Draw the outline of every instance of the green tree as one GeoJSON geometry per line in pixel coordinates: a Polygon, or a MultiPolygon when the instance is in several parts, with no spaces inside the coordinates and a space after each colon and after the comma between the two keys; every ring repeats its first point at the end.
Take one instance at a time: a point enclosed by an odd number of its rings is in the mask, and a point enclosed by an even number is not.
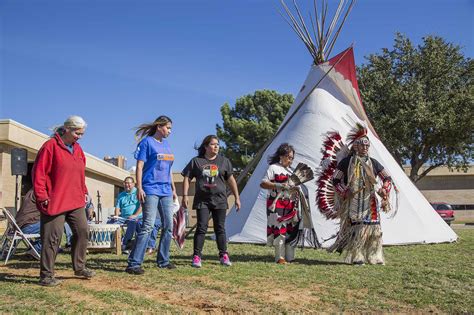
{"type": "Polygon", "coordinates": [[[224,154],[231,160],[234,167],[238,171],[243,169],[269,138],[273,136],[282,122],[291,105],[294,101],[294,97],[290,94],[280,94],[275,91],[269,90],[261,90],[254,93],[238,98],[233,108],[226,102],[221,108],[221,113],[224,126],[216,125],[217,133],[218,137],[225,143],[224,154]]]}
{"type": "Polygon", "coordinates": [[[416,182],[438,166],[445,165],[451,168],[466,169],[473,157],[474,91],[473,84],[474,64],[472,59],[464,57],[460,47],[447,42],[442,37],[432,36],[424,37],[422,43],[415,47],[405,35],[396,34],[393,50],[384,48],[380,54],[373,54],[366,57],[368,63],[361,66],[358,71],[361,94],[369,117],[382,141],[401,166],[407,162],[411,165],[410,179],[416,182]]]}

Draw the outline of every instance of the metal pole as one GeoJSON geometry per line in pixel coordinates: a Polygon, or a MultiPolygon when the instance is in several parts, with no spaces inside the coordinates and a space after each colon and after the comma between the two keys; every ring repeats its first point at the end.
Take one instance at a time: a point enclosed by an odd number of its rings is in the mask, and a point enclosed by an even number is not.
{"type": "Polygon", "coordinates": [[[97,190],[97,201],[98,199],[97,205],[97,209],[96,222],[97,224],[101,223],[102,211],[102,207],[100,199],[101,198],[99,190],[97,190]]]}
{"type": "Polygon", "coordinates": [[[19,198],[18,193],[19,179],[19,175],[16,175],[16,179],[15,192],[15,202],[14,207],[15,205],[15,216],[18,212],[18,202],[19,198]]]}

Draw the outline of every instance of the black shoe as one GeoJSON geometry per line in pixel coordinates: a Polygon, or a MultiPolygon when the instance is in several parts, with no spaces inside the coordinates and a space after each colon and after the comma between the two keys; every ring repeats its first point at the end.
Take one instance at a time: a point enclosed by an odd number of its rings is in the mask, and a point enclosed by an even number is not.
{"type": "Polygon", "coordinates": [[[39,283],[39,285],[44,286],[53,287],[59,285],[62,281],[57,279],[54,277],[47,277],[43,278],[40,278],[39,283]]]}
{"type": "Polygon", "coordinates": [[[89,279],[90,279],[95,276],[95,272],[89,269],[85,268],[79,271],[76,271],[74,272],[75,276],[84,278],[89,279]]]}
{"type": "Polygon", "coordinates": [[[141,275],[145,273],[145,270],[139,266],[140,267],[128,267],[124,270],[128,273],[134,275],[141,275]]]}
{"type": "Polygon", "coordinates": [[[164,269],[176,269],[176,266],[172,263],[170,263],[164,266],[158,266],[159,268],[164,269]]]}
{"type": "Polygon", "coordinates": [[[353,264],[356,265],[364,265],[364,261],[354,261],[353,264]]]}

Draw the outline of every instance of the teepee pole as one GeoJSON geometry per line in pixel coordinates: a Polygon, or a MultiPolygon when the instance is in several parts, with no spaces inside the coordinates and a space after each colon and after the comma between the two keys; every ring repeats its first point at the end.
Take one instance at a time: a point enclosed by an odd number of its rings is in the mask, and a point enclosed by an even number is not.
{"type": "Polygon", "coordinates": [[[315,64],[319,64],[325,62],[327,57],[329,56],[349,13],[354,5],[356,0],[340,0],[336,10],[330,21],[328,15],[328,0],[321,0],[321,13],[319,16],[317,0],[313,0],[314,10],[314,21],[310,10],[309,15],[310,24],[305,21],[297,4],[297,0],[292,0],[295,12],[294,15],[286,4],[284,0],[280,0],[282,6],[286,14],[286,17],[280,10],[279,13],[290,26],[305,45],[312,56],[315,64]],[[311,24],[311,28],[307,27],[311,24]],[[326,21],[328,25],[326,28],[326,21]],[[343,17],[340,23],[341,17],[343,17]]]}
{"type": "Polygon", "coordinates": [[[327,54],[330,55],[331,52],[339,35],[342,28],[345,22],[355,3],[355,0],[353,0],[350,4],[344,16],[342,21],[333,37],[332,36],[331,42],[327,50],[327,54]]]}

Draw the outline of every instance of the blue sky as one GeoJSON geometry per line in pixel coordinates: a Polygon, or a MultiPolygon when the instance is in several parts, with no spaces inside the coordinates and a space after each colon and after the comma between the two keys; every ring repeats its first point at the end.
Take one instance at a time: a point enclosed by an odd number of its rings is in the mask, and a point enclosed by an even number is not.
{"type": "MultiPolygon", "coordinates": [[[[278,13],[279,2],[275,0],[242,0],[236,1],[200,0],[157,0],[151,1],[89,0],[2,0],[0,4],[0,118],[10,118],[48,135],[50,127],[61,123],[71,114],[81,115],[90,124],[81,143],[85,151],[101,158],[106,155],[126,155],[129,167],[134,165],[133,152],[136,145],[132,128],[165,113],[173,119],[173,132],[169,139],[176,156],[175,171],[180,171],[195,153],[193,146],[201,141],[204,136],[215,133],[215,124],[221,124],[220,107],[226,102],[233,104],[237,98],[261,89],[272,89],[282,93],[296,94],[305,78],[312,60],[306,49],[278,13]]],[[[463,47],[464,54],[472,58],[474,54],[474,1],[464,0],[400,0],[358,0],[337,42],[333,55],[354,43],[357,65],[363,63],[366,55],[379,52],[384,47],[392,48],[395,31],[403,32],[417,44],[425,35],[438,35],[463,47]]],[[[299,0],[299,4],[304,8],[309,1],[299,0]]],[[[330,0],[332,10],[336,1],[330,0]]]]}

